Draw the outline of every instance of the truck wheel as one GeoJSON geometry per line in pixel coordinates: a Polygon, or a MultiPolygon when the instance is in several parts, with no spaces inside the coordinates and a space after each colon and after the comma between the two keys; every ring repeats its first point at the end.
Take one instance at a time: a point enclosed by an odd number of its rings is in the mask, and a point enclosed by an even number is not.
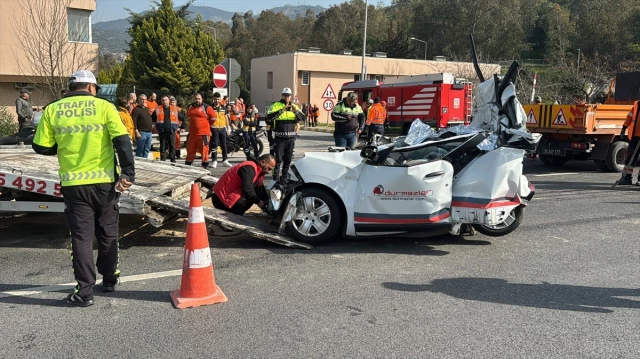
{"type": "Polygon", "coordinates": [[[521,205],[513,209],[509,215],[504,222],[494,226],[474,224],[473,227],[479,232],[487,236],[494,237],[498,237],[506,235],[511,233],[517,229],[521,223],[524,217],[524,206],[521,205]]]}
{"type": "Polygon", "coordinates": [[[315,245],[325,243],[335,238],[341,226],[341,215],[339,205],[332,195],[325,190],[314,188],[303,188],[301,191],[304,204],[304,211],[297,214],[293,220],[287,224],[288,233],[296,240],[305,243],[315,245]]]}
{"type": "Polygon", "coordinates": [[[605,163],[606,168],[611,172],[616,172],[620,173],[623,171],[625,163],[627,156],[628,147],[628,143],[623,141],[619,141],[612,144],[609,149],[605,163]]]}
{"type": "Polygon", "coordinates": [[[554,156],[548,155],[540,155],[540,160],[545,164],[552,166],[560,166],[564,165],[568,161],[567,157],[554,156]]]}

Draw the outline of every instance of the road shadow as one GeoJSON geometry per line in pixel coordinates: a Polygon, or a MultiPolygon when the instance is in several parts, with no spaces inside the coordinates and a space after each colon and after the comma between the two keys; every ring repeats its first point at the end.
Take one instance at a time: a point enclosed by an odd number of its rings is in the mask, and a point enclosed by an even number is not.
{"type": "MultiPolygon", "coordinates": [[[[116,292],[108,293],[102,293],[98,285],[94,291],[94,296],[95,306],[99,306],[102,304],[106,304],[109,299],[121,299],[152,302],[165,302],[171,306],[170,292],[166,291],[148,291],[140,290],[130,291],[116,290],[116,292]]],[[[42,298],[36,298],[32,295],[26,296],[13,296],[0,298],[0,303],[8,304],[10,308],[19,305],[30,305],[54,307],[73,307],[65,302],[66,296],[71,293],[71,289],[67,289],[56,291],[50,291],[47,293],[60,293],[60,299],[42,298]]],[[[21,288],[21,285],[16,286],[21,288]]]]}
{"type": "Polygon", "coordinates": [[[441,256],[449,254],[449,252],[437,247],[458,246],[481,246],[490,245],[491,242],[480,239],[470,239],[473,237],[465,237],[449,235],[438,235],[426,238],[424,234],[413,234],[388,238],[339,238],[321,245],[316,245],[310,250],[288,248],[271,242],[243,235],[242,236],[218,239],[214,235],[210,241],[211,248],[224,249],[265,249],[275,254],[310,254],[314,255],[323,254],[373,254],[378,253],[412,255],[441,256]]]}
{"type": "Polygon", "coordinates": [[[409,292],[425,292],[440,293],[460,299],[525,307],[594,313],[613,313],[612,308],[640,309],[640,300],[623,299],[618,297],[640,297],[640,289],[613,288],[580,286],[547,283],[533,284],[511,283],[503,279],[493,278],[478,278],[464,277],[460,278],[437,279],[428,284],[409,284],[393,282],[386,282],[381,285],[385,288],[391,290],[409,292]]]}

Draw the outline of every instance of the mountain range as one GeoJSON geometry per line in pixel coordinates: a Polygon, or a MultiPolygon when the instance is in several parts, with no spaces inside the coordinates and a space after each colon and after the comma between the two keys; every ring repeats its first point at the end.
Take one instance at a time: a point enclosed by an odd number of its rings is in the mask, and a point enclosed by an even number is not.
{"type": "MultiPolygon", "coordinates": [[[[127,31],[130,26],[128,18],[109,21],[99,22],[93,25],[93,42],[99,44],[101,53],[121,53],[126,52],[129,43],[131,39],[127,31]]],[[[211,7],[203,6],[191,6],[189,9],[191,18],[195,18],[198,14],[202,16],[203,20],[209,20],[215,22],[221,21],[230,24],[235,13],[211,7]]],[[[300,6],[286,5],[270,9],[270,11],[282,13],[293,19],[299,16],[304,16],[310,8],[317,15],[327,9],[320,6],[298,5],[300,6]]]]}

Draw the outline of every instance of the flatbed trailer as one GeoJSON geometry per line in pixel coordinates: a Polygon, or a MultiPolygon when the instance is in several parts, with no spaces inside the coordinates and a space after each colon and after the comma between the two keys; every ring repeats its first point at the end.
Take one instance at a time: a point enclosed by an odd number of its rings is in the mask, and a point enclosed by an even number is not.
{"type": "MultiPolygon", "coordinates": [[[[201,183],[201,197],[204,199],[210,187],[218,181],[207,169],[136,158],[136,180],[134,185],[120,196],[121,214],[131,214],[143,216],[153,227],[159,227],[178,216],[188,214],[191,185],[196,182],[201,183]]],[[[28,146],[0,146],[0,212],[65,212],[58,172],[58,160],[54,157],[38,155],[28,146]]],[[[271,224],[272,218],[261,216],[239,216],[212,208],[204,207],[205,218],[208,223],[222,225],[236,231],[292,248],[311,249],[309,245],[297,242],[277,232],[279,227],[271,224]]]]}

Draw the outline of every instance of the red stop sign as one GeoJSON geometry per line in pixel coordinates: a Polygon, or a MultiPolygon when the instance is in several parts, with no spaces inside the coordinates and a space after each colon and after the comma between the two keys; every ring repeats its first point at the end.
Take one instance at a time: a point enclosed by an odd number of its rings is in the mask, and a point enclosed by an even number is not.
{"type": "Polygon", "coordinates": [[[227,82],[227,72],[224,66],[220,65],[216,65],[213,71],[213,81],[216,88],[223,88],[226,86],[227,82]]]}

